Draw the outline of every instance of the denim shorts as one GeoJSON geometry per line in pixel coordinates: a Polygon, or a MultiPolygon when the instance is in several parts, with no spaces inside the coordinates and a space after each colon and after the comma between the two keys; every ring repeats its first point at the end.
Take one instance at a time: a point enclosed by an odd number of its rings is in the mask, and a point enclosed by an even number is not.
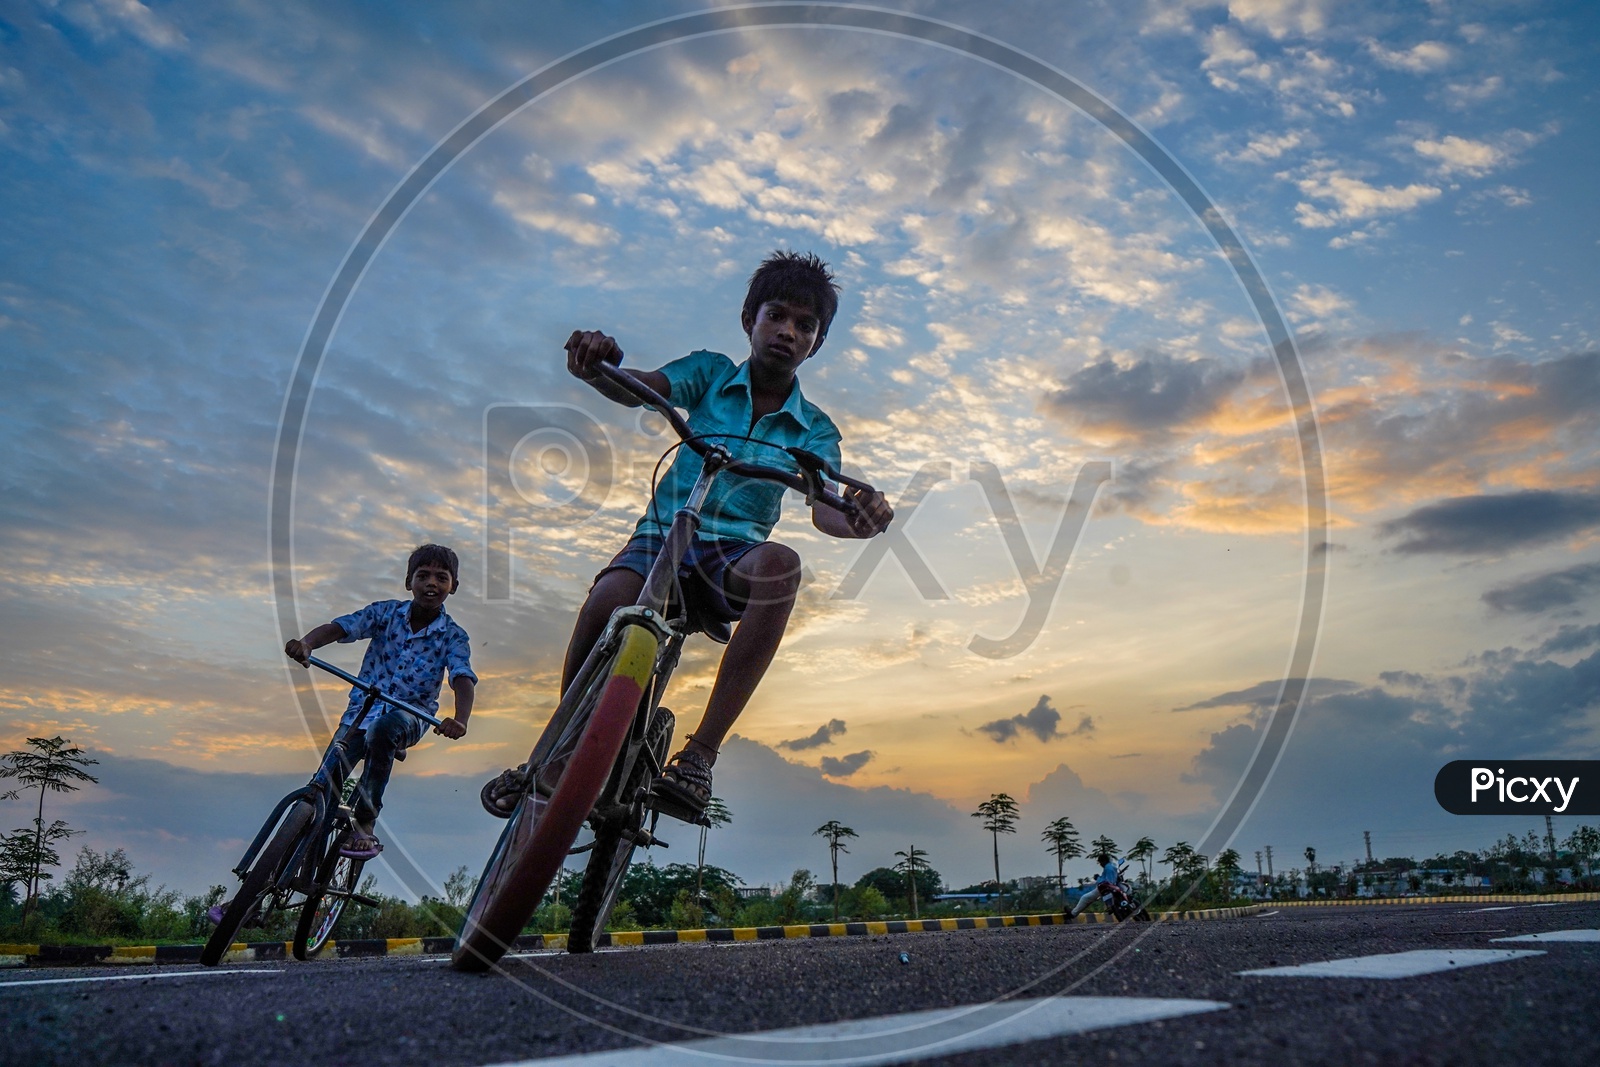
{"type": "MultiPolygon", "coordinates": [[[[743,601],[728,596],[724,586],[727,571],[742,557],[761,543],[733,539],[707,540],[696,538],[691,544],[680,566],[678,575],[686,610],[692,620],[738,622],[746,606],[743,601]]],[[[629,570],[645,578],[664,545],[664,539],[654,535],[640,535],[632,538],[602,571],[596,574],[595,581],[614,570],[629,570]]]]}

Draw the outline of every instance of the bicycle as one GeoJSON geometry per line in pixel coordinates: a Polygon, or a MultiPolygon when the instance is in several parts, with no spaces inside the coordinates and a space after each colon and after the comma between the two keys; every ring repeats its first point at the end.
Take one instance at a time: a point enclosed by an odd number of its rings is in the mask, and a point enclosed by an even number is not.
{"type": "MultiPolygon", "coordinates": [[[[320,772],[305,786],[281,799],[233,870],[242,882],[200,954],[200,963],[214,967],[231,948],[235,934],[245,925],[265,925],[276,911],[296,910],[300,912],[292,944],[293,956],[302,961],[314,958],[328,943],[348,901],[377,908],[379,902],[357,891],[365,860],[342,856],[340,850],[353,828],[354,814],[348,803],[356,783],[347,780],[344,759],[325,761],[333,772],[326,779],[320,772]]],[[[314,656],[308,663],[340,678],[367,694],[357,723],[380,701],[438,726],[442,720],[314,656]]],[[[343,745],[349,726],[341,726],[330,745],[343,745]]]]}
{"type": "Polygon", "coordinates": [[[667,400],[623,370],[601,363],[601,372],[666,417],[684,445],[702,457],[702,469],[683,507],[677,512],[635,604],[615,610],[535,745],[525,767],[523,788],[472,896],[451,960],[457,970],[480,971],[493,967],[528,922],[569,855],[590,852],[567,939],[568,953],[591,952],[604,930],[636,848],[668,845],[654,834],[661,811],[654,806],[650,786],[664,768],[674,726],[672,713],[659,705],[686,638],[697,631],[724,645],[732,635],[729,623],[691,623],[674,592],[678,570],[700,524],[700,510],[715,479],[725,473],[772,480],[805,494],[808,505],[821,503],[854,517],[857,507],[825,486],[827,480],[871,493],[873,487],[835,472],[818,456],[797,448],[784,448],[800,472],[735,459],[727,448],[695,434],[667,400]],[[575,850],[571,847],[586,824],[594,831],[593,841],[575,850]]]}

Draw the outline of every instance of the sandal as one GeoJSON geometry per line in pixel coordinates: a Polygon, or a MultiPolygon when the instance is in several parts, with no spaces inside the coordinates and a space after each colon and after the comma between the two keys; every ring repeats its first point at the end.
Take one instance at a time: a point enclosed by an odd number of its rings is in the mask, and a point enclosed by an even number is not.
{"type": "Polygon", "coordinates": [[[340,855],[347,858],[358,860],[369,860],[375,858],[382,850],[383,846],[376,836],[358,831],[353,831],[340,848],[340,855]]]}
{"type": "Polygon", "coordinates": [[[517,804],[527,787],[527,764],[506,770],[483,786],[480,792],[480,802],[488,813],[499,819],[508,819],[514,812],[517,804]]]}
{"type": "Polygon", "coordinates": [[[704,757],[686,748],[671,758],[661,776],[654,779],[651,786],[652,800],[650,805],[662,814],[691,823],[700,823],[712,794],[712,767],[704,757]]]}

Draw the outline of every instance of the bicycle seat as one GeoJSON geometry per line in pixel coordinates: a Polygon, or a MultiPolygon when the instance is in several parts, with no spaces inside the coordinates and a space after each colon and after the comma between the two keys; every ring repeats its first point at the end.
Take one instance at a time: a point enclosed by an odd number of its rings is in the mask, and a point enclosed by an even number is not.
{"type": "Polygon", "coordinates": [[[730,622],[719,620],[694,620],[692,632],[701,632],[716,643],[725,645],[730,641],[732,634],[732,626],[730,622]]]}

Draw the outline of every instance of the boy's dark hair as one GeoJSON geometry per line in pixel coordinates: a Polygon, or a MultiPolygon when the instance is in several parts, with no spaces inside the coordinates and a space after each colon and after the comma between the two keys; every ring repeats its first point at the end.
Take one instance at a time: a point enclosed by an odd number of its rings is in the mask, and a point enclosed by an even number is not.
{"type": "Polygon", "coordinates": [[[452,593],[459,584],[459,560],[456,552],[445,546],[428,543],[419,546],[413,550],[408,559],[405,583],[405,588],[409,590],[416,570],[421,566],[425,565],[445,567],[451,575],[453,584],[452,593]]]}
{"type": "Polygon", "coordinates": [[[742,321],[754,321],[755,314],[764,303],[774,300],[783,300],[806,304],[814,310],[820,320],[816,345],[820,346],[837,311],[839,289],[827,264],[814,254],[779,250],[767,257],[751,275],[742,312],[742,321]]]}

